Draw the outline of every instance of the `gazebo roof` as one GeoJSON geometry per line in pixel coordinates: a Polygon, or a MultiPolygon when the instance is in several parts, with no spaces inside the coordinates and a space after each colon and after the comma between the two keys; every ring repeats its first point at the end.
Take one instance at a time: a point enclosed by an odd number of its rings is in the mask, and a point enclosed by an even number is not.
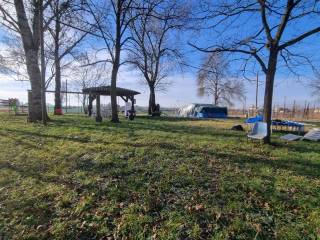
{"type": "MultiPolygon", "coordinates": [[[[100,87],[96,87],[84,88],[82,91],[83,93],[88,94],[96,94],[108,96],[110,95],[111,86],[98,86],[100,87]]],[[[117,96],[125,96],[129,97],[140,94],[141,93],[133,90],[122,88],[117,87],[116,90],[117,96]]]]}

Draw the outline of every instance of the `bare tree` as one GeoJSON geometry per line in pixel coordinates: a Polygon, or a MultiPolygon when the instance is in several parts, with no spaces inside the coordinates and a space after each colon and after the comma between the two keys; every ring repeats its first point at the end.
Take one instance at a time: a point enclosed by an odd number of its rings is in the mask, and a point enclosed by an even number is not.
{"type": "Polygon", "coordinates": [[[253,60],[258,63],[265,74],[264,115],[264,120],[268,126],[268,134],[264,141],[270,144],[272,105],[274,82],[277,69],[282,66],[279,62],[283,63],[292,73],[297,74],[291,64],[298,59],[305,63],[310,63],[303,52],[298,54],[298,44],[303,42],[320,31],[319,16],[320,12],[319,8],[320,2],[316,0],[295,0],[277,1],[267,0],[225,1],[221,0],[214,3],[201,4],[204,15],[199,18],[207,20],[206,25],[215,28],[222,43],[217,43],[205,48],[190,44],[199,50],[207,52],[229,52],[238,57],[245,56],[244,61],[244,69],[249,66],[249,62],[253,60]]]}
{"type": "MultiPolygon", "coordinates": [[[[85,65],[89,62],[88,57],[84,57],[82,58],[78,58],[75,65],[74,64],[72,68],[73,68],[72,72],[74,72],[71,79],[70,78],[72,85],[71,83],[73,89],[77,91],[82,91],[84,88],[95,87],[102,85],[106,82],[105,69],[102,68],[105,66],[95,65],[91,65],[84,67],[80,67],[84,65],[85,65]]],[[[87,105],[86,107],[88,96],[85,94],[83,94],[81,100],[82,106],[84,110],[84,111],[87,115],[87,105]]]]}
{"type": "Polygon", "coordinates": [[[310,85],[313,90],[313,94],[319,97],[320,97],[320,73],[319,71],[315,71],[315,78],[316,76],[315,80],[312,81],[310,85]]]}
{"type": "Polygon", "coordinates": [[[222,53],[209,53],[206,58],[205,58],[200,70],[198,72],[197,78],[198,90],[198,94],[201,96],[207,95],[213,97],[213,102],[215,105],[226,104],[232,106],[233,104],[232,100],[236,98],[241,99],[244,95],[244,86],[243,82],[235,79],[228,79],[229,67],[229,63],[224,57],[222,53]]]}
{"type": "MultiPolygon", "coordinates": [[[[0,11],[1,23],[10,30],[18,34],[21,38],[24,51],[27,71],[31,86],[32,94],[29,103],[29,122],[35,122],[43,119],[42,114],[42,101],[41,80],[42,78],[39,66],[39,56],[42,27],[42,14],[47,8],[50,1],[36,0],[31,1],[23,0],[15,0],[11,1],[2,1],[0,5],[0,11]]],[[[47,116],[45,112],[44,116],[47,116]]]]}
{"type": "Polygon", "coordinates": [[[181,1],[155,0],[144,0],[142,6],[139,10],[138,18],[130,24],[134,46],[131,50],[128,55],[129,62],[142,73],[144,79],[150,91],[148,113],[152,114],[156,106],[155,90],[164,89],[167,85],[166,79],[169,72],[176,69],[176,65],[180,62],[182,57],[179,48],[178,44],[175,44],[173,34],[182,28],[185,20],[188,13],[186,5],[181,1]]]}
{"type": "Polygon", "coordinates": [[[61,93],[61,78],[63,69],[70,66],[70,61],[73,61],[73,57],[77,55],[75,50],[80,44],[91,30],[90,27],[83,26],[82,22],[79,18],[85,17],[84,12],[72,5],[72,1],[68,0],[69,1],[54,0],[50,5],[50,10],[51,16],[49,16],[49,22],[51,19],[51,24],[49,24],[48,29],[51,36],[53,40],[52,45],[47,43],[49,56],[53,61],[52,76],[55,80],[55,99],[54,114],[60,114],[62,106],[61,93]],[[64,61],[69,55],[71,58],[68,62],[64,61]],[[76,30],[75,28],[81,29],[83,31],[76,30]]]}
{"type": "MultiPolygon", "coordinates": [[[[29,81],[28,73],[26,67],[26,60],[23,47],[22,45],[21,38],[19,35],[8,32],[6,36],[1,39],[2,47],[1,45],[0,60],[0,71],[11,79],[15,81],[29,81]]],[[[51,44],[48,40],[48,37],[46,37],[45,40],[47,47],[45,50],[46,79],[45,84],[45,89],[47,89],[50,85],[55,76],[54,65],[52,61],[52,53],[50,53],[52,46],[47,46],[51,44]]]]}
{"type": "Polygon", "coordinates": [[[8,34],[5,36],[3,36],[0,42],[1,46],[0,57],[0,72],[15,81],[25,81],[29,78],[26,69],[26,64],[25,57],[21,40],[20,36],[11,32],[5,32],[8,34]]]}
{"type": "Polygon", "coordinates": [[[111,76],[111,88],[110,92],[111,96],[111,101],[112,117],[111,121],[116,123],[119,122],[117,106],[117,95],[116,91],[118,74],[120,66],[126,63],[125,61],[121,61],[121,53],[125,48],[130,39],[128,32],[128,28],[130,23],[135,20],[137,16],[133,15],[132,11],[137,8],[137,1],[133,0],[117,0],[99,1],[87,0],[85,6],[88,12],[90,12],[92,16],[96,30],[101,35],[97,38],[103,41],[104,47],[98,50],[99,52],[104,51],[107,53],[107,57],[104,58],[91,63],[91,64],[106,63],[110,63],[112,67],[111,76]]]}

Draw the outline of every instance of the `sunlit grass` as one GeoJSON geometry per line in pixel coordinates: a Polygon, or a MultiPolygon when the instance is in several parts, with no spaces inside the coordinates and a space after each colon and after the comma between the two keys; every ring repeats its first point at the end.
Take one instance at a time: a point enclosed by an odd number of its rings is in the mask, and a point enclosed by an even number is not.
{"type": "Polygon", "coordinates": [[[96,124],[93,119],[77,116],[54,117],[47,127],[37,124],[27,124],[24,117],[11,117],[1,114],[0,124],[0,232],[11,239],[108,239],[199,239],[320,239],[320,143],[302,141],[286,143],[278,140],[279,133],[274,135],[273,145],[267,147],[256,142],[247,142],[244,132],[229,131],[232,125],[241,123],[241,120],[192,121],[184,119],[150,119],[142,116],[131,122],[123,119],[120,124],[113,124],[106,120],[101,124],[96,124]]]}

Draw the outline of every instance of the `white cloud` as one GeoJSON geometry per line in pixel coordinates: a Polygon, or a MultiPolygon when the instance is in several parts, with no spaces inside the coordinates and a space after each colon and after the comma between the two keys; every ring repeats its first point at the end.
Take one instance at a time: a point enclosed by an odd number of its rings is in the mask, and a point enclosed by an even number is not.
{"type": "Polygon", "coordinates": [[[0,75],[0,99],[15,98],[17,98],[24,102],[27,102],[27,90],[30,89],[30,85],[29,82],[25,82],[15,81],[10,79],[6,76],[2,75],[0,75]]]}

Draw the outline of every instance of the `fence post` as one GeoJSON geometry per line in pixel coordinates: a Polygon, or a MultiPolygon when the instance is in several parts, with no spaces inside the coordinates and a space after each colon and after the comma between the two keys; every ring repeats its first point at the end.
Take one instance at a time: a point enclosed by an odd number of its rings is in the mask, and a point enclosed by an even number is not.
{"type": "Polygon", "coordinates": [[[293,103],[292,115],[292,119],[295,119],[295,99],[293,103]]]}

